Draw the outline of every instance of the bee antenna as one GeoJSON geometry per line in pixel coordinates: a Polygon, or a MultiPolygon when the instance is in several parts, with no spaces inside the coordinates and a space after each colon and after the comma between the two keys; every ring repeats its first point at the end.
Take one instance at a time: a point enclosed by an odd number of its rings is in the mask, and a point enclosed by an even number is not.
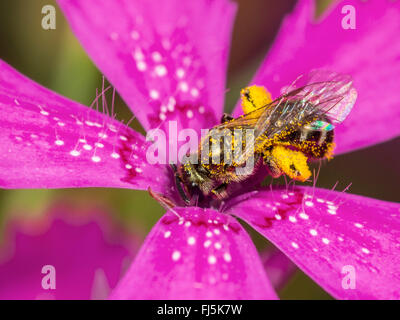
{"type": "Polygon", "coordinates": [[[149,186],[148,191],[149,193],[151,197],[152,197],[162,205],[165,209],[170,211],[174,213],[178,218],[182,218],[181,217],[173,208],[177,205],[175,203],[166,197],[156,192],[152,191],[152,190],[149,186]]]}

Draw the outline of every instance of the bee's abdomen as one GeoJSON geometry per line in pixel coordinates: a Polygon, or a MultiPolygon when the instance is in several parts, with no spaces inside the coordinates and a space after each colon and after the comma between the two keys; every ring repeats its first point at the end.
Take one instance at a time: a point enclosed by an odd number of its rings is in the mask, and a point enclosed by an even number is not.
{"type": "Polygon", "coordinates": [[[317,129],[313,129],[308,127],[301,127],[294,131],[287,136],[284,140],[285,144],[290,145],[301,151],[309,157],[312,158],[323,158],[328,157],[331,155],[333,147],[334,130],[317,129]]]}

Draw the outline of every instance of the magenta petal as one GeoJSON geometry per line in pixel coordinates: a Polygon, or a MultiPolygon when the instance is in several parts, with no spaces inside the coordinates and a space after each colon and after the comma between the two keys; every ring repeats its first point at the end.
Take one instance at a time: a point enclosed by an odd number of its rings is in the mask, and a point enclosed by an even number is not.
{"type": "MultiPolygon", "coordinates": [[[[340,2],[323,17],[320,22],[314,22],[314,0],[300,1],[292,14],[286,18],[277,37],[276,41],[259,70],[252,83],[266,86],[275,97],[280,94],[281,88],[290,84],[300,75],[307,73],[314,68],[323,68],[338,72],[349,74],[354,78],[354,86],[358,92],[358,98],[353,110],[343,124],[337,127],[336,132],[337,153],[341,153],[375,144],[398,136],[400,125],[400,84],[399,80],[400,66],[400,2],[381,0],[360,1],[352,0],[340,2]],[[342,8],[346,5],[354,5],[356,16],[356,30],[346,30],[342,28],[342,19],[347,15],[342,13],[342,8]]],[[[235,111],[236,115],[241,112],[238,106],[235,111]]]]}
{"type": "Polygon", "coordinates": [[[17,72],[5,63],[0,61],[0,188],[54,188],[77,187],[113,187],[146,189],[150,186],[157,191],[164,192],[163,186],[167,185],[167,177],[163,166],[154,165],[150,166],[146,160],[147,144],[143,136],[109,117],[58,95],[38,85],[17,72]]]}
{"type": "Polygon", "coordinates": [[[161,0],[101,0],[87,0],[83,1],[59,0],[59,4],[66,16],[73,30],[92,59],[115,87],[147,130],[158,127],[161,122],[167,120],[177,120],[186,128],[208,128],[218,120],[222,112],[224,98],[226,71],[231,32],[235,10],[235,5],[227,0],[201,0],[195,1],[161,0]]]}
{"type": "MultiPolygon", "coordinates": [[[[39,231],[27,232],[22,228],[21,223],[10,224],[7,229],[7,237],[5,242],[0,248],[0,299],[106,299],[110,288],[114,288],[121,275],[122,268],[130,260],[137,248],[137,241],[122,232],[121,228],[111,223],[103,214],[93,213],[83,221],[81,217],[78,222],[62,211],[57,210],[54,217],[41,226],[39,231]],[[51,264],[55,269],[55,289],[44,289],[41,284],[43,279],[49,271],[42,272],[43,267],[51,264]]],[[[79,212],[79,216],[85,215],[85,212],[79,212]]]]}
{"type": "Polygon", "coordinates": [[[283,253],[275,248],[270,248],[262,252],[261,256],[267,275],[273,286],[277,291],[283,288],[294,274],[297,269],[295,264],[283,253]]]}
{"type": "Polygon", "coordinates": [[[235,219],[212,210],[192,207],[193,208],[174,208],[180,219],[170,211],[163,216],[150,233],[134,262],[111,296],[112,299],[276,299],[277,297],[267,278],[260,260],[255,248],[246,232],[235,219]]]}
{"type": "Polygon", "coordinates": [[[236,204],[228,211],[244,220],[271,241],[322,287],[335,297],[343,299],[400,299],[400,275],[399,271],[400,259],[400,204],[386,202],[354,195],[320,189],[304,188],[297,188],[292,192],[282,189],[272,191],[260,191],[247,200],[236,204]],[[348,288],[349,273],[351,267],[355,271],[355,289],[348,288]]]}

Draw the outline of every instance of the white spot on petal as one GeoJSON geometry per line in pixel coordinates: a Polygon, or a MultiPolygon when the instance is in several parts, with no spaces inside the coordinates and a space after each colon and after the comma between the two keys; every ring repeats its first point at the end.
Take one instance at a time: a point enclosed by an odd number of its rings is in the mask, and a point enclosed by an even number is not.
{"type": "Polygon", "coordinates": [[[176,76],[181,79],[182,78],[184,77],[185,73],[184,69],[180,68],[176,70],[176,76]]]}
{"type": "Polygon", "coordinates": [[[150,97],[155,100],[159,98],[159,92],[155,90],[150,90],[150,97]]]}
{"type": "Polygon", "coordinates": [[[224,253],[223,257],[226,262],[231,262],[232,258],[230,254],[231,253],[225,252],[227,253],[224,253]]]}
{"type": "Polygon", "coordinates": [[[138,70],[143,72],[144,71],[147,69],[147,66],[145,62],[143,61],[138,61],[136,65],[138,70]]]}
{"type": "Polygon", "coordinates": [[[190,91],[191,95],[194,97],[198,97],[199,96],[199,92],[196,88],[192,88],[190,91]]]}
{"type": "Polygon", "coordinates": [[[183,81],[182,83],[181,81],[178,85],[178,87],[182,92],[186,92],[190,89],[189,88],[187,83],[183,81]]]}
{"type": "Polygon", "coordinates": [[[211,255],[208,257],[208,263],[212,265],[216,263],[216,261],[217,261],[215,256],[211,255]]]}
{"type": "Polygon", "coordinates": [[[370,252],[370,250],[366,248],[362,248],[361,251],[366,254],[369,254],[370,252]]]}
{"type": "Polygon", "coordinates": [[[309,216],[305,213],[303,212],[299,214],[300,218],[305,219],[303,220],[308,220],[309,218],[309,216]]]}
{"type": "Polygon", "coordinates": [[[92,161],[97,163],[101,161],[101,158],[98,156],[94,156],[90,159],[92,159],[92,161]]]}
{"type": "Polygon", "coordinates": [[[155,62],[160,62],[162,59],[162,57],[160,53],[156,51],[152,53],[152,57],[155,62]]]}
{"type": "Polygon", "coordinates": [[[64,145],[64,141],[60,140],[56,140],[55,143],[57,146],[61,146],[64,145]]]}
{"type": "Polygon", "coordinates": [[[207,248],[211,245],[211,241],[209,240],[208,240],[204,242],[204,247],[207,248]]]}
{"type": "Polygon", "coordinates": [[[194,115],[192,110],[188,110],[186,114],[189,119],[193,118],[194,115]]]}
{"type": "Polygon", "coordinates": [[[178,261],[180,259],[181,255],[180,251],[175,250],[172,254],[172,260],[174,261],[178,261]]]}
{"type": "Polygon", "coordinates": [[[113,158],[116,159],[120,158],[120,155],[118,153],[114,152],[111,154],[112,159],[113,158]]]}
{"type": "Polygon", "coordinates": [[[104,139],[108,138],[107,134],[106,134],[102,132],[101,132],[97,135],[101,138],[104,139]]]}
{"type": "Polygon", "coordinates": [[[92,150],[92,146],[87,144],[86,143],[83,147],[84,149],[89,151],[92,150]]]}
{"type": "Polygon", "coordinates": [[[166,75],[167,74],[167,70],[165,66],[163,65],[157,65],[155,68],[155,72],[157,76],[162,77],[166,75]]]}
{"type": "Polygon", "coordinates": [[[188,242],[189,245],[194,245],[196,241],[196,239],[192,236],[190,237],[189,237],[187,242],[188,242]]]}
{"type": "Polygon", "coordinates": [[[140,48],[136,48],[134,52],[132,54],[133,58],[138,61],[140,61],[144,59],[145,58],[140,48]]]}
{"type": "Polygon", "coordinates": [[[311,201],[307,201],[306,200],[305,205],[309,207],[313,207],[314,205],[315,204],[311,201]]]}
{"type": "Polygon", "coordinates": [[[322,241],[323,243],[328,245],[330,242],[330,240],[326,238],[322,238],[322,241]]]}

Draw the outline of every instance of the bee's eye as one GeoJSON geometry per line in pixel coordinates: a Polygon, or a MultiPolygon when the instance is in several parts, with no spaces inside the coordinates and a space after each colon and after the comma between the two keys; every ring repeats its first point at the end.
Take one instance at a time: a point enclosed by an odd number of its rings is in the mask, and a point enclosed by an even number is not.
{"type": "Polygon", "coordinates": [[[192,181],[192,186],[195,187],[197,186],[197,183],[193,182],[192,181]]]}
{"type": "Polygon", "coordinates": [[[334,126],[329,122],[321,120],[317,120],[305,126],[306,129],[317,130],[326,131],[330,131],[334,129],[334,126]]]}

